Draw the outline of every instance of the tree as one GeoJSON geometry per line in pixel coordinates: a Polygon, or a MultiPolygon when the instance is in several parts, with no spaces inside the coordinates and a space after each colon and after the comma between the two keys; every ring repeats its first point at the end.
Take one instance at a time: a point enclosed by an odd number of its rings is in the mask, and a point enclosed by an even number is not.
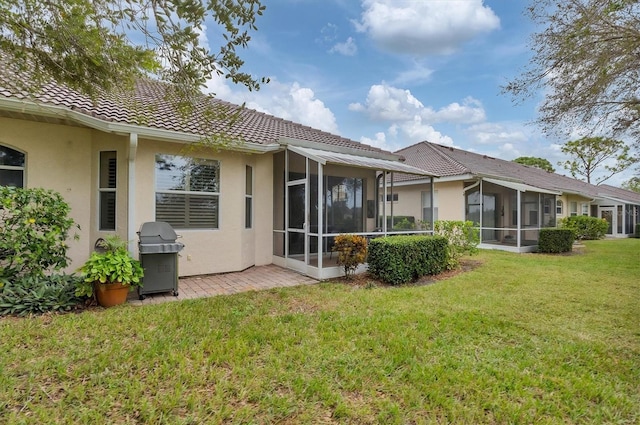
{"type": "Polygon", "coordinates": [[[631,178],[623,183],[621,184],[622,188],[632,191],[640,193],[640,177],[635,176],[631,178]]]}
{"type": "Polygon", "coordinates": [[[552,165],[549,161],[543,158],[533,157],[520,157],[513,160],[514,162],[525,165],[534,167],[550,172],[556,172],[552,165]]]}
{"type": "Polygon", "coordinates": [[[560,131],[565,135],[579,127],[593,133],[619,137],[625,134],[637,140],[640,133],[640,11],[640,3],[636,0],[534,0],[528,10],[530,17],[544,28],[532,36],[531,45],[534,55],[529,65],[520,76],[507,84],[503,90],[512,94],[515,99],[520,101],[533,96],[542,88],[546,96],[540,108],[540,114],[537,120],[545,133],[550,134],[560,131]]]}
{"type": "Polygon", "coordinates": [[[236,52],[236,48],[245,48],[250,39],[248,31],[257,29],[254,21],[265,9],[258,0],[120,0],[9,0],[0,2],[0,53],[3,61],[18,71],[29,71],[30,78],[23,80],[21,89],[29,93],[36,93],[43,83],[52,80],[95,98],[102,92],[111,92],[117,89],[130,89],[138,76],[150,76],[169,83],[181,105],[188,106],[193,96],[201,96],[201,87],[216,73],[256,91],[266,79],[256,79],[240,70],[244,63],[236,52]],[[199,39],[211,22],[218,26],[222,47],[214,53],[199,39]]]}
{"type": "Polygon", "coordinates": [[[594,184],[599,184],[607,180],[614,175],[623,171],[630,167],[637,160],[629,155],[630,148],[621,141],[613,139],[600,137],[585,137],[574,141],[567,142],[561,149],[562,152],[572,157],[573,159],[557,163],[571,172],[573,177],[583,176],[588,183],[592,183],[592,179],[594,172],[601,170],[606,170],[606,175],[598,179],[594,184]],[[609,165],[612,161],[616,161],[613,165],[609,165]]]}

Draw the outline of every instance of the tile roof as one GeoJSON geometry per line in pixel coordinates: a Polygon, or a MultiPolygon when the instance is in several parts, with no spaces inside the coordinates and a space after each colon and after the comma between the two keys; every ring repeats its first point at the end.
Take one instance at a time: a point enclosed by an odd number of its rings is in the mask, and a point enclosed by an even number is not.
{"type": "MultiPolygon", "coordinates": [[[[421,142],[395,152],[405,157],[405,163],[422,169],[436,175],[452,177],[468,174],[522,183],[542,189],[567,193],[575,193],[586,197],[618,199],[635,204],[640,204],[640,194],[623,189],[607,185],[594,185],[569,177],[513,162],[437,144],[426,142],[421,142]]],[[[405,175],[397,175],[395,181],[410,181],[420,177],[405,175]]]]}
{"type": "Polygon", "coordinates": [[[176,109],[173,103],[169,101],[168,85],[152,80],[138,80],[133,91],[102,96],[94,102],[88,97],[78,92],[54,83],[45,84],[39,94],[29,96],[20,90],[19,85],[14,82],[21,77],[0,66],[0,99],[5,98],[29,101],[33,101],[39,104],[61,107],[110,123],[130,124],[153,129],[166,130],[200,136],[209,136],[213,134],[224,134],[236,140],[262,145],[276,144],[281,138],[296,139],[356,150],[364,153],[392,153],[333,134],[214,98],[204,94],[194,101],[194,111],[187,117],[183,117],[176,109]],[[203,119],[207,110],[215,112],[215,118],[211,120],[203,119]],[[236,112],[237,120],[229,120],[236,112]]]}

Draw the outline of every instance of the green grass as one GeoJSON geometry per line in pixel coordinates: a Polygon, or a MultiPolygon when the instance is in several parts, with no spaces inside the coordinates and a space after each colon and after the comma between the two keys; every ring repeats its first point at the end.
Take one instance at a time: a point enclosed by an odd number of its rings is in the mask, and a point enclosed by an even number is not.
{"type": "Polygon", "coordinates": [[[558,256],[487,251],[474,258],[482,260],[480,268],[428,286],[360,288],[333,283],[139,307],[127,306],[68,315],[0,320],[0,423],[385,423],[640,423],[640,239],[588,242],[582,255],[558,256]]]}

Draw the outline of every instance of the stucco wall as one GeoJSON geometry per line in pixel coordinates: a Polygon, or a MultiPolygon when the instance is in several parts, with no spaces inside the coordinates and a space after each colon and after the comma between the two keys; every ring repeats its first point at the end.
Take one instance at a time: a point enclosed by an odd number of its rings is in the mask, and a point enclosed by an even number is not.
{"type": "Polygon", "coordinates": [[[79,242],[72,239],[68,241],[69,249],[68,254],[73,263],[64,271],[70,272],[74,270],[86,260],[93,245],[90,235],[91,221],[92,175],[91,171],[92,157],[92,132],[88,129],[4,118],[0,118],[0,143],[23,152],[26,156],[25,187],[41,187],[58,191],[71,207],[70,215],[81,228],[77,233],[80,237],[79,242]]]}
{"type": "Polygon", "coordinates": [[[239,271],[254,265],[263,265],[271,262],[272,237],[271,233],[272,213],[271,203],[272,195],[271,156],[267,154],[259,155],[250,155],[231,152],[216,152],[212,150],[201,150],[193,152],[181,145],[141,139],[139,143],[136,160],[136,229],[145,221],[155,221],[155,154],[183,155],[218,160],[220,164],[219,228],[211,230],[183,229],[175,229],[185,247],[180,253],[179,262],[180,276],[239,271]],[[245,175],[246,165],[253,165],[254,181],[254,212],[252,229],[245,229],[245,175]]]}
{"type": "MultiPolygon", "coordinates": [[[[185,247],[179,259],[180,276],[236,271],[255,265],[270,264],[272,255],[273,189],[271,154],[243,154],[231,152],[218,152],[194,153],[184,149],[184,145],[140,139],[135,160],[135,231],[145,222],[155,220],[155,155],[159,153],[178,155],[182,154],[219,160],[221,175],[219,230],[178,230],[185,247]],[[253,225],[251,229],[245,229],[245,165],[252,165],[254,174],[253,225]]],[[[74,271],[87,259],[93,249],[96,240],[114,232],[98,231],[98,188],[100,151],[117,151],[116,233],[126,239],[128,230],[128,170],[129,136],[110,134],[85,128],[4,118],[0,118],[0,143],[26,153],[26,187],[46,187],[60,192],[71,207],[71,217],[81,226],[80,241],[69,240],[71,264],[66,271],[74,271]]]]}
{"type": "MultiPolygon", "coordinates": [[[[464,207],[463,184],[461,181],[443,182],[434,181],[434,188],[436,200],[435,205],[438,209],[438,219],[443,220],[464,220],[464,207]]],[[[422,192],[430,191],[430,186],[427,182],[422,184],[404,185],[397,185],[393,187],[393,192],[398,194],[398,201],[393,203],[393,216],[413,216],[416,220],[422,220],[422,192]]],[[[391,215],[391,202],[386,202],[386,214],[391,215]]],[[[390,195],[391,191],[389,187],[386,192],[390,195]]]]}

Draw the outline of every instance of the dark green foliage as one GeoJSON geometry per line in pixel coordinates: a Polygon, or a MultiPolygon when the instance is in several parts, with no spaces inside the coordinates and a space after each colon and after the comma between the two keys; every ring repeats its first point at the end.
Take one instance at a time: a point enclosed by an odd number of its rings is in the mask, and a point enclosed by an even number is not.
{"type": "Polygon", "coordinates": [[[610,224],[604,219],[586,216],[572,216],[561,219],[560,222],[561,227],[571,229],[575,232],[575,238],[578,240],[595,240],[604,238],[610,224]]]}
{"type": "Polygon", "coordinates": [[[83,301],[75,295],[76,283],[80,279],[73,275],[53,275],[48,277],[30,276],[18,278],[10,282],[6,280],[4,286],[0,288],[0,316],[9,315],[24,316],[30,314],[40,314],[48,312],[70,311],[83,301]]]}
{"type": "Polygon", "coordinates": [[[635,229],[634,236],[636,238],[640,238],[640,223],[638,223],[635,225],[635,229]]]}
{"type": "Polygon", "coordinates": [[[565,228],[561,229],[557,228],[544,228],[540,230],[539,238],[538,251],[544,253],[553,253],[570,252],[572,249],[573,243],[575,239],[575,232],[571,229],[565,228]]]}
{"type": "Polygon", "coordinates": [[[425,275],[431,275],[440,273],[445,269],[448,261],[448,242],[446,238],[438,236],[408,236],[401,235],[374,239],[369,243],[368,266],[371,274],[387,283],[395,285],[409,282],[425,275]]]}
{"type": "MultiPolygon", "coordinates": [[[[412,230],[416,228],[415,217],[413,216],[394,216],[392,225],[392,217],[387,217],[386,221],[388,230],[412,230]]],[[[380,223],[382,223],[382,218],[380,218],[380,223]]]]}
{"type": "Polygon", "coordinates": [[[70,208],[59,193],[41,188],[26,188],[0,187],[0,264],[0,278],[11,279],[15,277],[32,276],[43,277],[48,270],[56,271],[68,265],[67,250],[67,241],[70,229],[74,226],[74,220],[68,217],[70,208]]]}

